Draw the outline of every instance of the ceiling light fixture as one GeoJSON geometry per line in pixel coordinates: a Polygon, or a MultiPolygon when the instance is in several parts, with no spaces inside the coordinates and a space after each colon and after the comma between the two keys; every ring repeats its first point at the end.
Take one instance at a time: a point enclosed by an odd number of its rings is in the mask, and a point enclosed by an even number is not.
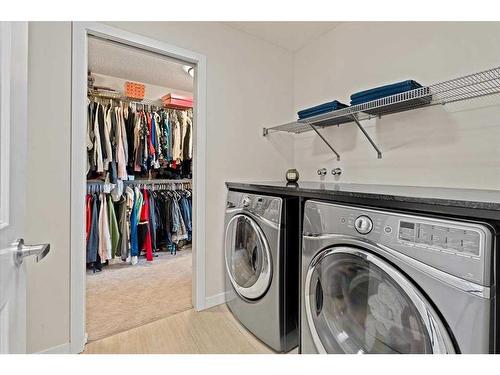
{"type": "Polygon", "coordinates": [[[194,77],[194,67],[188,65],[184,65],[183,68],[184,71],[192,77],[194,77]]]}

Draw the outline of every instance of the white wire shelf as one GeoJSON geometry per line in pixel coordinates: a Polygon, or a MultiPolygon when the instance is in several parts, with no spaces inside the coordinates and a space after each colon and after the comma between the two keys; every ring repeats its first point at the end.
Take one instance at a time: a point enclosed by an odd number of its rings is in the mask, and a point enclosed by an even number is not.
{"type": "Polygon", "coordinates": [[[354,122],[361,130],[377,152],[378,158],[382,157],[381,152],[360,124],[361,121],[394,113],[398,113],[409,110],[441,104],[445,104],[482,97],[500,93],[500,66],[491,69],[412,90],[344,108],[323,114],[268,128],[263,128],[263,136],[276,132],[285,132],[298,134],[310,131],[315,131],[340,160],[340,156],[318,130],[331,126],[354,122]]]}
{"type": "Polygon", "coordinates": [[[116,92],[100,92],[96,90],[88,90],[88,96],[105,99],[109,99],[127,102],[143,105],[153,106],[158,107],[163,107],[162,100],[154,100],[146,99],[140,100],[126,97],[122,93],[116,92]]]}
{"type": "Polygon", "coordinates": [[[88,90],[87,93],[89,97],[114,100],[121,101],[128,103],[133,103],[137,105],[147,106],[157,108],[164,108],[182,110],[189,110],[188,108],[182,109],[172,105],[164,105],[162,100],[142,99],[142,100],[130,98],[125,96],[119,92],[112,92],[110,91],[102,92],[95,90],[88,90]]]}

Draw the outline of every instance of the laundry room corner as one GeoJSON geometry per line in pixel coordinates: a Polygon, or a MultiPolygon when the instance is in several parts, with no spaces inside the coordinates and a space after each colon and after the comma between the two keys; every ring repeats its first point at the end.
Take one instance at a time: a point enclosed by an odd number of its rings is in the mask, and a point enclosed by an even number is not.
{"type": "MultiPolygon", "coordinates": [[[[317,180],[337,182],[474,188],[481,189],[497,189],[500,183],[497,165],[500,161],[496,146],[484,140],[500,138],[498,97],[481,98],[480,106],[476,103],[453,103],[424,110],[419,110],[366,121],[363,125],[383,153],[380,159],[361,131],[354,126],[333,126],[320,131],[342,157],[337,162],[333,153],[313,132],[297,136],[295,142],[296,164],[304,180],[317,180]],[[328,174],[320,180],[316,171],[321,168],[328,168],[328,174]],[[336,167],[342,168],[342,176],[334,176],[329,172],[336,167]]],[[[340,22],[336,27],[294,54],[294,106],[296,110],[335,98],[347,104],[349,99],[347,93],[375,85],[380,82],[403,80],[412,77],[423,83],[439,82],[496,66],[499,53],[500,31],[498,23],[471,22],[340,22]],[[377,40],[388,40],[378,44],[377,40]],[[364,44],[362,49],[355,47],[364,44]],[[408,44],[405,40],[415,41],[408,44]]]]}

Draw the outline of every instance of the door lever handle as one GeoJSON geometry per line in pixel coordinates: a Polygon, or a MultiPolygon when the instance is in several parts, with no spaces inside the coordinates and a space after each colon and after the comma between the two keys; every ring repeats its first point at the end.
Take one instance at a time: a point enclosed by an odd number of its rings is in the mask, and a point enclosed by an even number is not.
{"type": "Polygon", "coordinates": [[[15,261],[17,265],[21,265],[25,257],[29,256],[36,255],[36,262],[41,261],[50,251],[50,243],[34,245],[27,245],[24,243],[24,239],[18,239],[13,243],[13,247],[15,252],[15,261]]]}

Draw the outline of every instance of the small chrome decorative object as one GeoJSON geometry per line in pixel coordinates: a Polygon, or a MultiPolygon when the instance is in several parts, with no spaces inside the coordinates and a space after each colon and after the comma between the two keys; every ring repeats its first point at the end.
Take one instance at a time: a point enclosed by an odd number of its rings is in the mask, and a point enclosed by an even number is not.
{"type": "Polygon", "coordinates": [[[317,174],[320,176],[325,176],[327,173],[327,169],[325,168],[321,168],[317,170],[317,174]]]}
{"type": "Polygon", "coordinates": [[[295,169],[289,169],[286,173],[286,180],[289,182],[297,182],[299,179],[299,172],[295,169]]]}
{"type": "Polygon", "coordinates": [[[331,171],[332,175],[336,176],[340,176],[342,173],[342,172],[341,168],[337,168],[339,167],[335,168],[331,171]]]}

